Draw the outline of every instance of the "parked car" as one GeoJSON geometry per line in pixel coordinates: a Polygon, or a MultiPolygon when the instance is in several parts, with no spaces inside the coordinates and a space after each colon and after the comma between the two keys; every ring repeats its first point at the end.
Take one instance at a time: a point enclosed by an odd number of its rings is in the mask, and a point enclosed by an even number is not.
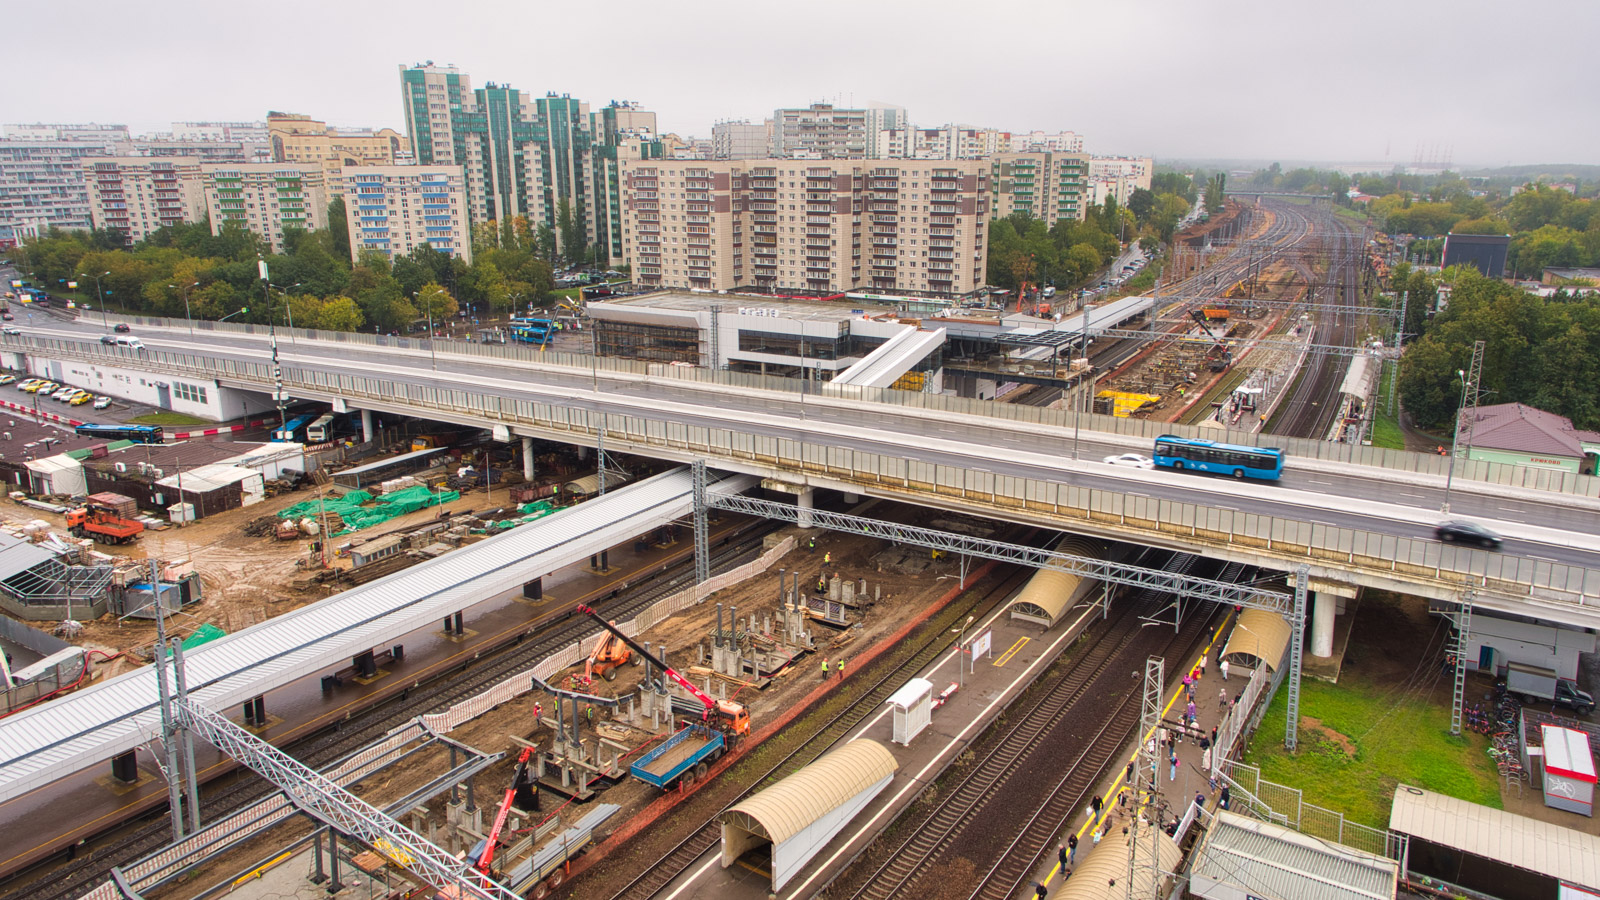
{"type": "Polygon", "coordinates": [[[103,410],[109,407],[112,402],[111,398],[107,396],[96,396],[93,403],[93,408],[97,410],[103,410]]]}
{"type": "Polygon", "coordinates": [[[69,401],[70,405],[75,406],[80,406],[89,402],[93,399],[93,395],[87,392],[80,392],[69,401]]]}
{"type": "Polygon", "coordinates": [[[1450,520],[1442,523],[1436,527],[1435,534],[1438,540],[1447,543],[1460,543],[1473,544],[1489,550],[1499,550],[1502,544],[1502,537],[1484,526],[1466,520],[1450,520]]]}
{"type": "Polygon", "coordinates": [[[37,386],[41,381],[41,379],[35,378],[29,378],[16,384],[17,390],[27,391],[37,386]]]}
{"type": "Polygon", "coordinates": [[[14,375],[6,374],[4,375],[0,375],[0,385],[12,384],[16,381],[16,377],[14,375]]]}
{"type": "Polygon", "coordinates": [[[125,323],[118,323],[113,327],[113,331],[117,333],[131,333],[131,327],[125,323]]]}
{"type": "Polygon", "coordinates": [[[1110,465],[1143,469],[1154,469],[1153,459],[1133,453],[1125,453],[1117,455],[1105,457],[1102,462],[1110,465]]]}

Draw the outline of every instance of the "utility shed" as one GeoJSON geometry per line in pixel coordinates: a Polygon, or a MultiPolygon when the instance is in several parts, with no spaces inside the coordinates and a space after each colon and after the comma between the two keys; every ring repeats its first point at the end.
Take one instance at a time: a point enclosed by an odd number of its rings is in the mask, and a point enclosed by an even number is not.
{"type": "Polygon", "coordinates": [[[1405,870],[1506,900],[1555,900],[1565,885],[1600,892],[1600,837],[1402,784],[1395,788],[1389,829],[1409,837],[1402,864],[1405,870]]]}
{"type": "Polygon", "coordinates": [[[1291,636],[1289,624],[1282,615],[1266,610],[1246,609],[1240,612],[1235,626],[1219,659],[1227,659],[1232,664],[1241,664],[1256,667],[1264,664],[1269,670],[1276,670],[1283,658],[1291,636]]]}
{"type": "Polygon", "coordinates": [[[1397,861],[1307,836],[1295,830],[1221,810],[1210,824],[1192,862],[1190,892],[1206,900],[1246,900],[1253,897],[1265,900],[1393,900],[1397,895],[1399,865],[1397,861]]]}
{"type": "Polygon", "coordinates": [[[171,492],[166,498],[170,503],[185,502],[194,504],[199,516],[210,515],[259,502],[265,498],[263,476],[255,470],[224,464],[211,464],[162,478],[155,482],[156,486],[171,492]]]}
{"type": "Polygon", "coordinates": [[[769,845],[772,891],[777,892],[891,781],[899,765],[888,749],[873,740],[857,739],[818,758],[815,762],[730,808],[722,817],[722,867],[729,868],[746,852],[769,845]]]}
{"type": "Polygon", "coordinates": [[[920,678],[912,678],[885,702],[892,708],[893,720],[893,742],[906,745],[931,723],[931,699],[933,686],[930,681],[920,678]]]}
{"type": "Polygon", "coordinates": [[[1597,779],[1594,759],[1587,734],[1577,730],[1544,724],[1541,728],[1544,773],[1543,782],[1544,801],[1547,806],[1593,817],[1593,796],[1597,779]]]}
{"type": "Polygon", "coordinates": [[[82,465],[76,460],[64,454],[28,461],[24,465],[29,470],[31,484],[29,489],[34,493],[44,495],[81,496],[87,493],[86,479],[82,465]]]}

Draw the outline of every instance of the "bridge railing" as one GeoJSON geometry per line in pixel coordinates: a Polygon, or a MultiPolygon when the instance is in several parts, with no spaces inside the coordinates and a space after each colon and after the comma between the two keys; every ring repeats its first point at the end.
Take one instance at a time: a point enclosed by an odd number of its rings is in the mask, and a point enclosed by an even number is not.
{"type": "MultiPolygon", "coordinates": [[[[1348,569],[1405,583],[1464,590],[1551,605],[1591,607],[1600,616],[1600,571],[1546,560],[1482,552],[1426,539],[1415,539],[1034,479],[723,428],[716,428],[507,397],[470,389],[444,389],[372,376],[356,376],[285,365],[284,384],[293,392],[473,416],[481,421],[594,440],[603,427],[608,447],[633,448],[672,458],[736,461],[782,475],[799,472],[917,502],[960,508],[994,507],[1026,511],[1033,518],[1094,527],[1134,538],[1156,535],[1255,551],[1272,558],[1327,567],[1330,575],[1348,569]]],[[[270,364],[156,350],[139,351],[47,338],[26,338],[40,352],[113,364],[121,363],[177,374],[271,385],[270,364]]]]}
{"type": "MultiPolygon", "coordinates": [[[[801,379],[665,365],[544,350],[517,344],[486,344],[441,339],[434,349],[452,355],[579,370],[588,370],[700,384],[792,394],[921,410],[942,416],[955,415],[1002,421],[1020,427],[1071,429],[1075,424],[1071,411],[884,388],[808,382],[801,379]]],[[[1173,434],[1239,444],[1278,446],[1289,455],[1291,469],[1302,459],[1342,463],[1442,478],[1449,474],[1450,460],[1440,455],[1261,434],[1241,429],[1203,429],[1199,427],[1083,413],[1076,424],[1086,431],[1121,436],[1134,448],[1149,447],[1160,434],[1173,434]]],[[[1600,497],[1600,478],[1558,470],[1457,458],[1454,479],[1589,497],[1600,497]]],[[[295,339],[358,344],[427,353],[427,339],[304,329],[294,329],[295,339]]],[[[195,329],[220,333],[265,335],[267,327],[245,323],[205,322],[194,322],[195,329]]],[[[188,324],[180,320],[147,317],[111,316],[131,324],[181,328],[188,324]]],[[[290,329],[278,329],[280,343],[289,339],[290,329]]]]}

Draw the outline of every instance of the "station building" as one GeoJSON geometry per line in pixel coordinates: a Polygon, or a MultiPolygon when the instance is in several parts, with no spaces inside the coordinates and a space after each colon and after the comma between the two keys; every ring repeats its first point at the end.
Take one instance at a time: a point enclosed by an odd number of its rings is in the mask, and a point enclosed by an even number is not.
{"type": "Polygon", "coordinates": [[[1526,467],[1554,469],[1581,474],[1596,474],[1596,464],[1600,457],[1600,433],[1578,429],[1565,417],[1519,403],[1508,403],[1479,407],[1475,412],[1463,438],[1467,443],[1466,458],[1526,467]]]}

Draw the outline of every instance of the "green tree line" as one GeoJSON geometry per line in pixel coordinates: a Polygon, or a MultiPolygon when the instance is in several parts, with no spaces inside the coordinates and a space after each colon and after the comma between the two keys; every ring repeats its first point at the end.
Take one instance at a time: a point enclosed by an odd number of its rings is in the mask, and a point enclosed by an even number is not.
{"type": "Polygon", "coordinates": [[[51,231],[8,252],[8,259],[46,291],[65,294],[67,282],[78,281],[78,293],[92,297],[98,285],[106,294],[95,304],[129,313],[257,322],[293,320],[295,326],[350,331],[370,327],[378,331],[404,331],[431,313],[435,321],[449,318],[465,303],[479,311],[503,313],[530,303],[549,303],[554,285],[551,262],[556,244],[548,229],[531,229],[525,220],[475,226],[473,264],[424,244],[392,260],[380,252],[363,250],[352,265],[343,200],[329,205],[329,228],[312,231],[286,229],[283,253],[271,253],[257,235],[230,222],[213,235],[209,221],[162,228],[129,248],[118,231],[51,231]],[[275,290],[269,303],[259,278],[258,259],[265,259],[275,290]]]}

